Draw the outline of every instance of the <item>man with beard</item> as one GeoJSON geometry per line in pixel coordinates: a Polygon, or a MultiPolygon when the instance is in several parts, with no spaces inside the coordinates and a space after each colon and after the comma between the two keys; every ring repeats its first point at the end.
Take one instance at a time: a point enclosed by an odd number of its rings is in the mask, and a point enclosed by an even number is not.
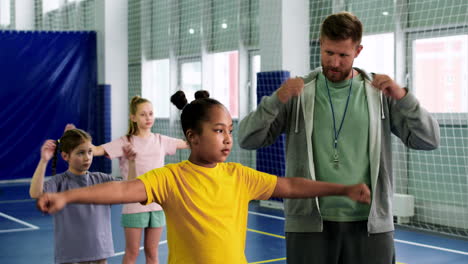
{"type": "Polygon", "coordinates": [[[286,219],[285,223],[287,254],[287,262],[295,264],[303,263],[314,264],[361,263],[384,264],[395,263],[392,207],[393,187],[391,141],[392,133],[401,139],[406,146],[414,149],[433,150],[439,145],[439,127],[437,121],[422,108],[414,95],[386,75],[378,74],[371,75],[360,69],[352,67],[354,60],[361,52],[362,24],[352,13],[342,12],[328,16],[323,22],[320,33],[321,67],[302,78],[287,79],[271,96],[264,97],[256,110],[240,121],[239,140],[241,147],[254,150],[272,144],[281,133],[286,133],[286,177],[298,177],[344,184],[366,182],[372,191],[372,201],[370,205],[357,203],[343,197],[329,197],[310,199],[284,199],[286,219]]]}

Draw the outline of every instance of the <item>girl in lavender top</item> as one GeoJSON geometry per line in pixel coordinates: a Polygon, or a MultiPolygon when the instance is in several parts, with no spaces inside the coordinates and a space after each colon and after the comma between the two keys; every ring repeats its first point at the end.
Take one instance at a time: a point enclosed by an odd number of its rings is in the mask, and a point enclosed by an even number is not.
{"type": "MultiPolygon", "coordinates": [[[[33,176],[30,188],[30,198],[37,198],[45,192],[57,193],[77,188],[89,186],[115,180],[112,176],[104,173],[88,171],[93,159],[93,148],[91,136],[85,131],[78,129],[72,129],[68,126],[60,140],[46,140],[41,149],[41,157],[33,176]],[[55,176],[55,166],[59,150],[62,158],[69,164],[68,170],[55,176]],[[52,168],[54,176],[44,182],[46,168],[50,159],[53,159],[52,168]]],[[[110,216],[110,205],[84,204],[69,204],[59,213],[54,216],[55,263],[72,263],[103,264],[107,263],[107,258],[114,255],[110,216]]],[[[127,148],[121,151],[130,159],[134,159],[135,154],[130,154],[131,149],[127,148]]],[[[135,177],[133,169],[130,177],[135,177]]]]}

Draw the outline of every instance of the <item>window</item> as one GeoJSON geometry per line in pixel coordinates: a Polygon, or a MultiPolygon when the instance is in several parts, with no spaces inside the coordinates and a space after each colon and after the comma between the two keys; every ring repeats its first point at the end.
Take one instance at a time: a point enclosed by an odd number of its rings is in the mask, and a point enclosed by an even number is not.
{"type": "Polygon", "coordinates": [[[0,27],[9,26],[10,24],[10,0],[0,0],[0,27]]]}
{"type": "Polygon", "coordinates": [[[142,97],[149,99],[152,102],[155,114],[154,116],[158,118],[169,118],[170,114],[170,110],[169,106],[170,102],[169,97],[170,99],[170,63],[169,59],[165,59],[161,60],[154,60],[148,61],[143,64],[143,72],[142,97]]]}
{"type": "Polygon", "coordinates": [[[355,59],[354,66],[361,68],[368,72],[372,72],[386,74],[395,79],[394,68],[394,33],[385,33],[383,34],[378,34],[363,36],[361,44],[364,46],[359,56],[355,59]]]}
{"type": "Polygon", "coordinates": [[[201,66],[201,61],[192,61],[190,62],[182,62],[180,67],[181,73],[181,79],[180,83],[181,89],[185,93],[188,103],[194,100],[194,93],[197,91],[202,89],[201,66]]]}
{"type": "Polygon", "coordinates": [[[257,73],[261,71],[261,57],[258,53],[254,53],[250,55],[250,66],[249,64],[250,70],[249,82],[250,88],[249,95],[251,99],[249,107],[249,111],[256,109],[257,103],[257,73]]]}
{"type": "Polygon", "coordinates": [[[49,12],[60,8],[60,6],[64,4],[64,0],[43,0],[42,4],[43,6],[42,10],[44,14],[49,12]]]}
{"type": "Polygon", "coordinates": [[[238,72],[239,68],[238,61],[238,51],[231,51],[227,52],[217,53],[212,54],[212,74],[206,75],[212,80],[208,80],[212,88],[210,92],[211,96],[219,101],[227,107],[230,113],[233,118],[238,118],[239,114],[239,104],[238,100],[239,96],[239,86],[238,82],[239,76],[238,72]]]}
{"type": "Polygon", "coordinates": [[[458,35],[454,36],[450,36],[419,39],[413,40],[412,45],[413,56],[412,63],[413,72],[412,86],[417,97],[428,111],[435,113],[455,113],[468,112],[468,98],[467,94],[468,68],[468,35],[458,35]]]}

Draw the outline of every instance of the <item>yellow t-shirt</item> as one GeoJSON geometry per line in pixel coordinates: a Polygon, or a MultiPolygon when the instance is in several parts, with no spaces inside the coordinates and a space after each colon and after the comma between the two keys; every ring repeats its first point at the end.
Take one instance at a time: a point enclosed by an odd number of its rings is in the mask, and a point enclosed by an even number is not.
{"type": "Polygon", "coordinates": [[[182,263],[219,264],[238,264],[247,263],[244,252],[246,235],[248,206],[250,200],[268,199],[272,194],[275,188],[277,180],[276,176],[254,170],[237,163],[218,163],[215,168],[209,168],[198,166],[188,161],[184,161],[179,163],[152,170],[138,177],[144,184],[148,199],[145,204],[156,202],[163,207],[167,220],[167,230],[170,264],[182,263]]]}

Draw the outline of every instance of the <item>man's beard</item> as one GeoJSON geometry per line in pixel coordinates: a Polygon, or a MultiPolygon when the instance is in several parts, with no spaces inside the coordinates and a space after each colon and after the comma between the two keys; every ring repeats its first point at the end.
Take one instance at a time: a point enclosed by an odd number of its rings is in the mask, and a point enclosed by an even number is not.
{"type": "Polygon", "coordinates": [[[337,69],[339,68],[327,67],[322,64],[323,73],[328,80],[332,82],[339,82],[344,80],[349,76],[352,69],[352,68],[341,70],[337,69]],[[333,71],[337,71],[339,73],[331,73],[332,69],[333,71]]]}

